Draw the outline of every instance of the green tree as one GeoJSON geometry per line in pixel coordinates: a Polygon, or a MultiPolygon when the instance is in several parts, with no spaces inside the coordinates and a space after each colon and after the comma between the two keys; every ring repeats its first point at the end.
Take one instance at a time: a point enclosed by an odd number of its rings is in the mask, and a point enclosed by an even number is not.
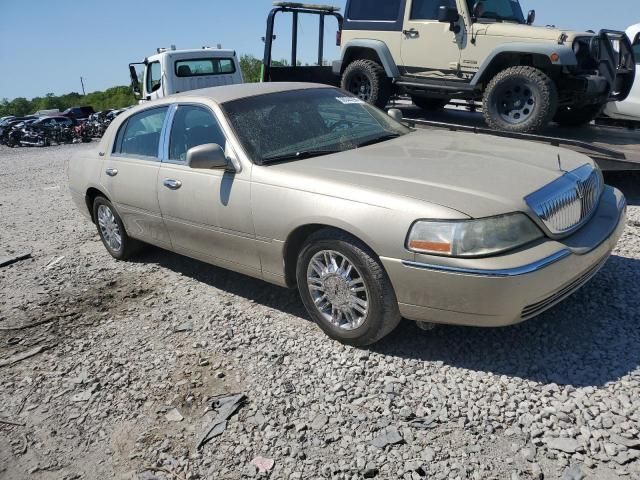
{"type": "Polygon", "coordinates": [[[255,83],[261,81],[262,67],[262,61],[258,59],[252,55],[242,55],[240,59],[240,66],[243,76],[245,83],[255,83]]]}

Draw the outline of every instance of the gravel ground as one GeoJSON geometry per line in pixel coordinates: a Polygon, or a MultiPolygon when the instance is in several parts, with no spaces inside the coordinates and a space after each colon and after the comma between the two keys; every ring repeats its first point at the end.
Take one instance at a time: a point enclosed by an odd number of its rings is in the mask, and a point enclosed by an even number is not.
{"type": "Polygon", "coordinates": [[[310,322],[296,293],[151,247],[133,262],[117,262],[107,255],[93,226],[72,207],[66,188],[65,161],[72,150],[93,148],[87,144],[36,149],[0,149],[0,255],[31,251],[31,258],[0,269],[0,362],[22,352],[39,353],[0,369],[0,479],[230,479],[252,477],[288,478],[481,479],[487,478],[640,479],[640,212],[639,177],[619,176],[613,180],[627,192],[631,203],[628,226],[615,253],[601,273],[573,297],[535,320],[509,328],[488,330],[443,326],[426,333],[407,321],[387,339],[367,350],[343,346],[328,339],[310,322]],[[244,392],[248,401],[229,419],[225,431],[197,451],[196,443],[216,414],[210,409],[213,397],[244,392]],[[8,328],[37,320],[49,320],[41,325],[18,330],[8,328]],[[262,456],[261,470],[250,462],[262,456]]]}

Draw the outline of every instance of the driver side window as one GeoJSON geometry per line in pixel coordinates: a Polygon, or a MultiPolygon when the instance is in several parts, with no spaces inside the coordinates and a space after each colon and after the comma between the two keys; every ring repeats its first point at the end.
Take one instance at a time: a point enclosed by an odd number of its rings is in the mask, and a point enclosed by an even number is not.
{"type": "Polygon", "coordinates": [[[457,8],[455,0],[413,0],[410,18],[412,20],[437,20],[440,7],[445,6],[451,8],[457,8]]]}
{"type": "Polygon", "coordinates": [[[146,84],[147,92],[150,93],[154,91],[154,87],[155,89],[159,88],[161,81],[161,70],[159,62],[153,62],[147,66],[147,73],[146,84]]]}
{"type": "Polygon", "coordinates": [[[640,64],[640,34],[638,34],[635,39],[633,45],[633,50],[635,58],[636,64],[640,64]]]}

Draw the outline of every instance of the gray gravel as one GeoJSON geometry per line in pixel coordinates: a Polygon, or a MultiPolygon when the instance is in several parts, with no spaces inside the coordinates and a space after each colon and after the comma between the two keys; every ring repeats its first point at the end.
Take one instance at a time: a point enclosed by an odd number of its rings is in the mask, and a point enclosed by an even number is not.
{"type": "Polygon", "coordinates": [[[640,478],[640,217],[638,177],[616,178],[631,199],[628,227],[615,253],[601,273],[573,297],[537,319],[511,328],[488,330],[444,326],[425,333],[407,321],[387,339],[368,350],[346,347],[329,340],[308,319],[296,293],[151,247],[132,263],[116,262],[105,251],[92,225],[74,210],[66,190],[65,160],[73,152],[93,145],[75,145],[39,149],[0,149],[0,256],[30,250],[33,257],[0,269],[0,360],[43,345],[43,351],[0,370],[0,476],[4,479],[136,479],[337,478],[432,479],[537,478],[587,479],[640,478]],[[227,421],[226,430],[198,451],[195,445],[215,416],[210,401],[221,394],[245,393],[248,401],[227,421]],[[8,327],[48,318],[52,320],[30,329],[6,331],[8,327]]]}

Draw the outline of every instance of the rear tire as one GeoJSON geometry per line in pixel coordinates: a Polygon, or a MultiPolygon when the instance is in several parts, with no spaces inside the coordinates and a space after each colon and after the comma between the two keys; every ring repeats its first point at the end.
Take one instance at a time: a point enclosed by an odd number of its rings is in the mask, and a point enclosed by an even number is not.
{"type": "Polygon", "coordinates": [[[563,127],[576,127],[586,125],[601,115],[605,105],[598,104],[579,107],[564,106],[559,108],[553,120],[559,125],[563,127]]]}
{"type": "Polygon", "coordinates": [[[558,102],[557,88],[551,78],[542,71],[536,68],[527,66],[517,66],[508,68],[500,72],[491,80],[484,93],[483,100],[483,111],[486,122],[493,129],[519,133],[532,133],[541,131],[551,120],[556,113],[558,102]]]}
{"type": "Polygon", "coordinates": [[[366,346],[378,341],[395,329],[401,319],[396,296],[390,281],[378,258],[366,245],[356,238],[344,232],[332,229],[323,229],[310,236],[303,245],[298,257],[296,274],[298,287],[303,302],[310,316],[328,336],[343,343],[356,346],[366,346]]]}
{"type": "Polygon", "coordinates": [[[126,260],[139,251],[141,243],[129,237],[125,229],[122,221],[111,202],[104,197],[99,196],[95,198],[93,205],[93,217],[100,237],[105,247],[112,257],[118,260],[126,260]]]}
{"type": "Polygon", "coordinates": [[[449,102],[451,100],[447,99],[430,98],[424,97],[412,96],[411,99],[414,104],[421,109],[429,111],[435,111],[443,109],[449,102]]]}
{"type": "Polygon", "coordinates": [[[341,84],[342,89],[356,96],[362,100],[379,108],[385,108],[392,94],[392,84],[383,67],[374,61],[370,60],[356,60],[349,64],[342,75],[341,84]]]}

